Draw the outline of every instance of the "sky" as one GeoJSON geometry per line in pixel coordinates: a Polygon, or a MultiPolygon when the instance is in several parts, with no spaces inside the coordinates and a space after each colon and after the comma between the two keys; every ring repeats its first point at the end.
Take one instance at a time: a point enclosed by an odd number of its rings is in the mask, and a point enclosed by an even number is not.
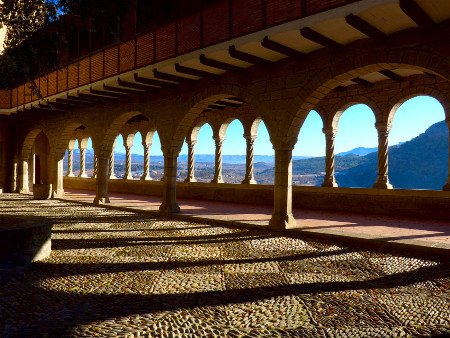
{"type": "MultiPolygon", "coordinates": [[[[389,145],[394,145],[411,139],[426,131],[427,128],[436,123],[445,119],[443,107],[436,99],[426,96],[418,96],[407,101],[399,108],[394,118],[393,127],[389,136],[389,145]]],[[[377,133],[374,126],[375,122],[374,114],[368,106],[359,104],[352,106],[345,111],[341,117],[335,142],[335,154],[359,147],[377,147],[377,133]]],[[[325,139],[322,129],[322,122],[317,112],[312,111],[305,121],[300,131],[297,143],[293,152],[293,156],[325,156],[325,139]]],[[[245,155],[246,145],[243,135],[243,128],[239,120],[235,120],[228,126],[223,147],[223,155],[245,155]]],[[[196,154],[214,154],[214,141],[212,137],[212,130],[209,124],[205,124],[200,130],[195,148],[196,154]]],[[[258,130],[258,136],[255,142],[255,155],[270,155],[274,154],[267,129],[262,121],[258,130]]],[[[156,132],[151,149],[151,155],[162,155],[159,137],[156,132]]],[[[141,134],[137,133],[134,143],[133,153],[143,154],[141,134]]],[[[121,136],[117,142],[116,151],[125,153],[121,136]]],[[[180,154],[187,154],[187,147],[185,143],[180,154]]]]}

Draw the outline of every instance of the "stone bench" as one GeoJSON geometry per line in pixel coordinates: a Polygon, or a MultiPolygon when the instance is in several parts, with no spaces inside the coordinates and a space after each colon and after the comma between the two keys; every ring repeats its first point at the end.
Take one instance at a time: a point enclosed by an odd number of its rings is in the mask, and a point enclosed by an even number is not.
{"type": "Polygon", "coordinates": [[[52,223],[48,220],[39,218],[33,219],[24,219],[17,217],[5,215],[0,215],[0,269],[6,269],[24,265],[41,260],[49,256],[51,251],[51,235],[52,223]]]}

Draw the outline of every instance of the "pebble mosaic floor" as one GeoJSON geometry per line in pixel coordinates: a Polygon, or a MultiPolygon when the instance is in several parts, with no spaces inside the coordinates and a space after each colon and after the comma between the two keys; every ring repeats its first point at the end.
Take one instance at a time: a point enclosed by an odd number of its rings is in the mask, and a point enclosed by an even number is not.
{"type": "Polygon", "coordinates": [[[244,228],[229,228],[217,225],[153,219],[149,216],[58,201],[35,201],[21,195],[3,194],[0,198],[0,214],[25,218],[31,215],[54,220],[51,257],[27,267],[0,271],[0,337],[307,337],[394,337],[443,336],[450,335],[450,262],[417,258],[411,255],[395,255],[336,245],[331,242],[316,241],[284,236],[280,233],[244,228]]]}

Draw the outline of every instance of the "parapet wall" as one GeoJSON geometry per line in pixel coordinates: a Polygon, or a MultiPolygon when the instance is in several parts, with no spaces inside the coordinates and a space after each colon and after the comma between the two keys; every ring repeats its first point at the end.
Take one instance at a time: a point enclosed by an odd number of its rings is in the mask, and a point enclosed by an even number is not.
{"type": "MultiPolygon", "coordinates": [[[[450,192],[422,190],[386,190],[359,188],[328,188],[295,186],[293,190],[293,208],[378,214],[394,216],[428,218],[450,220],[450,192]]],[[[177,182],[177,197],[185,199],[213,200],[224,202],[273,206],[273,186],[263,185],[216,184],[208,183],[191,183],[177,182]]],[[[153,196],[162,196],[162,182],[156,181],[134,181],[117,179],[109,181],[109,191],[116,193],[126,193],[141,194],[153,196]]],[[[96,184],[95,179],[64,178],[64,188],[69,189],[95,190],[96,184]]]]}

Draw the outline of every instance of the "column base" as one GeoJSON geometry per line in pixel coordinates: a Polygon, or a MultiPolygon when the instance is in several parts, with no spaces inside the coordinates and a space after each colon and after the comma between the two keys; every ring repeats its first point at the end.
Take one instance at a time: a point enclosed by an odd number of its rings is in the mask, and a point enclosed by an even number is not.
{"type": "Polygon", "coordinates": [[[64,189],[59,189],[61,190],[53,190],[52,195],[52,199],[59,198],[65,197],[64,196],[64,189]]]}
{"type": "Polygon", "coordinates": [[[275,229],[289,229],[296,228],[297,224],[295,218],[294,218],[292,213],[283,214],[275,213],[274,213],[271,218],[269,223],[269,227],[275,229]]]}
{"type": "Polygon", "coordinates": [[[445,185],[444,184],[443,191],[450,191],[450,178],[445,185]]]}
{"type": "Polygon", "coordinates": [[[94,205],[101,205],[110,203],[110,201],[109,197],[98,197],[96,196],[93,202],[94,205]]]}
{"type": "Polygon", "coordinates": [[[131,174],[129,175],[125,176],[121,179],[126,180],[133,180],[133,176],[131,174]]]}
{"type": "Polygon", "coordinates": [[[195,183],[198,181],[194,178],[187,178],[183,181],[186,183],[195,183]]]}
{"type": "Polygon", "coordinates": [[[80,178],[88,178],[90,177],[86,174],[83,174],[78,177],[80,178]]]}
{"type": "Polygon", "coordinates": [[[140,179],[140,180],[145,181],[151,181],[153,180],[151,176],[150,178],[150,175],[144,175],[146,176],[142,176],[140,179]]]}
{"type": "Polygon", "coordinates": [[[322,185],[322,187],[329,187],[333,188],[334,187],[338,187],[338,185],[336,181],[334,180],[336,179],[328,179],[330,180],[325,180],[322,185]]]}
{"type": "Polygon", "coordinates": [[[224,183],[223,179],[214,179],[209,183],[224,183]]]}
{"type": "Polygon", "coordinates": [[[72,173],[70,174],[65,175],[68,177],[72,177],[70,178],[77,177],[72,173]]]}
{"type": "Polygon", "coordinates": [[[388,182],[390,181],[379,181],[375,183],[373,187],[375,189],[393,189],[393,186],[388,182]]]}
{"type": "Polygon", "coordinates": [[[180,208],[178,204],[175,202],[171,203],[163,202],[160,207],[159,210],[159,214],[164,217],[170,216],[171,214],[175,214],[180,212],[180,208]]]}
{"type": "Polygon", "coordinates": [[[257,184],[257,181],[253,179],[245,179],[240,183],[243,184],[257,184]]]}
{"type": "Polygon", "coordinates": [[[114,176],[109,176],[108,179],[111,180],[117,179],[117,177],[113,175],[114,176]]]}
{"type": "Polygon", "coordinates": [[[30,193],[29,189],[19,189],[19,194],[29,194],[30,193]]]}

